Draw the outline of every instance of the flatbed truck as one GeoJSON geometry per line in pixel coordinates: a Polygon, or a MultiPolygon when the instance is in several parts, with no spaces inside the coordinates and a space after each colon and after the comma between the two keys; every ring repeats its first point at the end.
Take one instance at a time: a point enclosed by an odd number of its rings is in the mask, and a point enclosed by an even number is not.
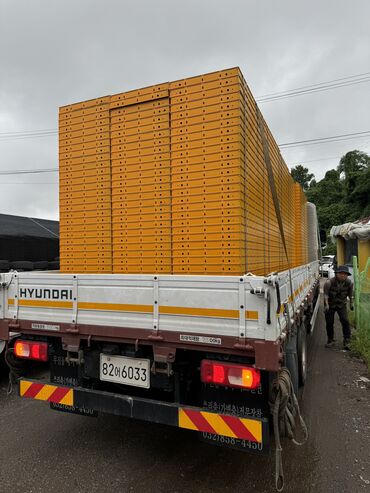
{"type": "Polygon", "coordinates": [[[41,362],[47,374],[46,379],[36,380],[29,378],[26,365],[19,383],[20,397],[49,402],[52,409],[92,416],[103,412],[180,427],[199,432],[202,441],[259,452],[268,452],[272,427],[270,407],[273,383],[282,367],[288,367],[295,392],[305,383],[307,369],[306,364],[307,338],[313,329],[319,305],[319,262],[315,262],[291,270],[266,276],[213,276],[68,274],[36,272],[13,272],[0,274],[0,340],[6,342],[13,338],[7,349],[16,360],[41,362]]]}

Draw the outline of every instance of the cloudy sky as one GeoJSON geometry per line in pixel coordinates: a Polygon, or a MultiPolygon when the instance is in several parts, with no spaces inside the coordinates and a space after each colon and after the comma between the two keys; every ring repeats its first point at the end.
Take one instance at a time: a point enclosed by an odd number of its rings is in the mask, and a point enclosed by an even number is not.
{"type": "MultiPolygon", "coordinates": [[[[0,0],[0,171],[48,168],[58,168],[57,128],[58,107],[70,103],[239,65],[256,97],[361,74],[370,74],[370,4],[369,0],[131,0],[0,0]],[[41,129],[41,136],[30,138],[19,132],[29,132],[41,129]]],[[[362,82],[344,87],[261,103],[260,107],[276,139],[279,144],[331,136],[370,131],[370,82],[362,82]]],[[[16,214],[58,219],[58,177],[55,173],[0,175],[0,213],[16,214]]],[[[364,138],[281,149],[288,166],[303,163],[320,179],[328,169],[336,167],[340,156],[352,148],[370,152],[370,135],[364,138]]]]}

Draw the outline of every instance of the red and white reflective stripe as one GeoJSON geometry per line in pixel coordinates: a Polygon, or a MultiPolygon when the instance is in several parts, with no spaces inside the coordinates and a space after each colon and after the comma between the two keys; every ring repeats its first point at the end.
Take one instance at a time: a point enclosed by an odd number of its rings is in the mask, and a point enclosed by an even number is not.
{"type": "Polygon", "coordinates": [[[253,419],[241,418],[235,416],[225,415],[183,408],[180,408],[178,413],[179,427],[208,433],[215,434],[262,443],[262,421],[253,419]]]}
{"type": "Polygon", "coordinates": [[[20,380],[20,395],[21,397],[45,401],[62,404],[69,406],[73,406],[74,400],[73,389],[67,387],[63,387],[24,380],[20,380]]]}

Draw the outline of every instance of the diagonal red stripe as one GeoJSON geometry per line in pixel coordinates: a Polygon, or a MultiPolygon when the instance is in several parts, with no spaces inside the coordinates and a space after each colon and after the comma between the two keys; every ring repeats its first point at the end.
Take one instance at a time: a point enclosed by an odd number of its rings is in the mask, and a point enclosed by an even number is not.
{"type": "Polygon", "coordinates": [[[202,416],[200,412],[187,409],[183,409],[183,410],[189,418],[194,424],[198,429],[200,431],[209,432],[207,433],[217,434],[217,433],[204,417],[202,416]]]}
{"type": "Polygon", "coordinates": [[[63,399],[68,392],[69,392],[70,388],[61,387],[57,387],[56,389],[51,395],[48,399],[49,402],[58,403],[63,399]]]}
{"type": "Polygon", "coordinates": [[[238,438],[248,440],[255,442],[257,441],[256,439],[249,431],[245,426],[238,418],[231,416],[223,415],[219,415],[231,429],[237,437],[238,438]]]}
{"type": "Polygon", "coordinates": [[[38,383],[33,383],[28,389],[22,397],[33,398],[34,398],[43,387],[45,385],[38,383]]]}

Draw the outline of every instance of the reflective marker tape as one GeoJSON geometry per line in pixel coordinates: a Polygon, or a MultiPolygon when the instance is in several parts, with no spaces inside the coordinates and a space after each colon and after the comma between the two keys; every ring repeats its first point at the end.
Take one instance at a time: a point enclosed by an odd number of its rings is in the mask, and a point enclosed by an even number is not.
{"type": "Polygon", "coordinates": [[[237,416],[224,415],[202,411],[197,411],[190,409],[179,408],[178,415],[178,427],[220,435],[262,443],[262,421],[252,419],[235,417],[237,416]]]}
{"type": "Polygon", "coordinates": [[[73,389],[67,387],[63,387],[24,380],[20,380],[20,396],[26,398],[45,401],[62,404],[69,406],[74,406],[74,398],[73,389]]]}

